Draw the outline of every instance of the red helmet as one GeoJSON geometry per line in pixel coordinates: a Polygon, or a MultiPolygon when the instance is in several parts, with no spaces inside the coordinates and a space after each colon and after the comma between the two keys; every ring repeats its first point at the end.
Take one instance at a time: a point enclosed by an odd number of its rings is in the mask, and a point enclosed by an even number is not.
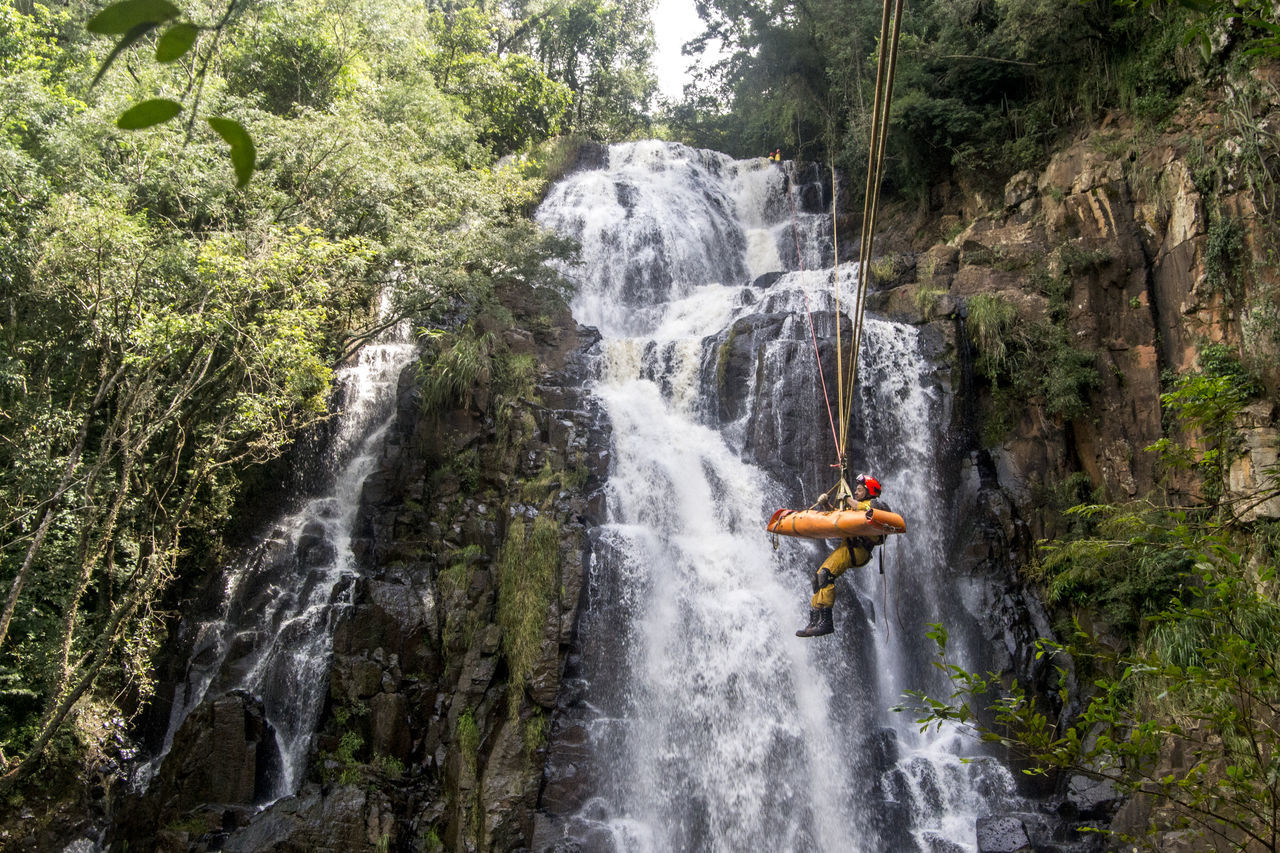
{"type": "Polygon", "coordinates": [[[857,484],[865,486],[870,497],[875,498],[880,496],[881,492],[881,486],[878,480],[865,474],[859,474],[856,479],[857,484]]]}

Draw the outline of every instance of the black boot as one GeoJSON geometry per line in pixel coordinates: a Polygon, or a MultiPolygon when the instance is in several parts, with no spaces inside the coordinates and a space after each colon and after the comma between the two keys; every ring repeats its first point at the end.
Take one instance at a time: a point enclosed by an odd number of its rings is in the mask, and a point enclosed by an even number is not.
{"type": "Polygon", "coordinates": [[[809,621],[807,625],[796,632],[796,636],[801,637],[808,637],[814,635],[814,631],[818,626],[820,622],[820,613],[818,608],[811,608],[809,612],[809,621]]]}
{"type": "Polygon", "coordinates": [[[817,617],[805,628],[797,632],[797,636],[804,637],[810,637],[823,636],[834,632],[832,607],[825,607],[810,612],[817,617]]]}

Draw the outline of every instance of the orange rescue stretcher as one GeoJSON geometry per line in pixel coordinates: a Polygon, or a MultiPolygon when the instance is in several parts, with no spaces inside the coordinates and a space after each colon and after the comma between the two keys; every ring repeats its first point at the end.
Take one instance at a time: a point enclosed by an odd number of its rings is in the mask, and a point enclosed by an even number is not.
{"type": "Polygon", "coordinates": [[[903,518],[898,514],[885,510],[875,508],[866,510],[842,510],[828,511],[779,509],[773,515],[767,525],[768,532],[781,535],[820,539],[828,539],[855,536],[875,536],[904,533],[907,529],[903,518]]]}

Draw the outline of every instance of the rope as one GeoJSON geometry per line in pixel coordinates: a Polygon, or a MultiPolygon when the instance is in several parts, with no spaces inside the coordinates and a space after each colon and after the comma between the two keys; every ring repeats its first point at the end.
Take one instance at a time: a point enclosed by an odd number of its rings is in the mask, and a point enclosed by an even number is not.
{"type": "MultiPolygon", "coordinates": [[[[900,629],[905,635],[906,629],[903,623],[900,607],[900,597],[895,596],[895,615],[900,629]]],[[[900,578],[901,576],[901,564],[898,541],[895,539],[894,549],[895,555],[894,568],[900,578]]]]}
{"type": "Polygon", "coordinates": [[[883,547],[882,545],[879,556],[880,562],[879,568],[882,584],[882,607],[881,612],[883,617],[884,635],[886,639],[889,637],[890,628],[887,602],[888,596],[888,577],[884,571],[884,562],[883,547]]]}
{"type": "Polygon", "coordinates": [[[837,444],[842,479],[846,474],[844,467],[845,461],[843,441],[847,441],[848,421],[845,404],[842,331],[840,300],[840,281],[838,235],[836,212],[837,192],[834,153],[830,157],[832,186],[832,229],[834,268],[835,302],[837,353],[837,381],[838,415],[841,428],[841,437],[837,444]]]}
{"type": "MultiPolygon", "coordinates": [[[[882,15],[876,83],[868,158],[859,258],[859,270],[850,367],[848,384],[841,382],[843,392],[848,395],[840,400],[841,413],[851,413],[860,351],[869,267],[883,171],[883,161],[887,145],[889,108],[891,101],[904,0],[885,0],[882,15]]],[[[842,459],[846,451],[843,441],[839,446],[842,459]]],[[[846,442],[848,423],[842,420],[846,442]]],[[[834,202],[834,177],[833,173],[833,206],[834,202]]]]}
{"type": "Polygon", "coordinates": [[[836,429],[824,375],[808,291],[803,281],[804,267],[799,238],[794,196],[789,172],[786,172],[786,188],[791,207],[793,231],[797,254],[797,261],[801,274],[801,290],[804,295],[806,311],[821,384],[828,417],[836,449],[839,455],[838,462],[842,459],[842,443],[836,429]]]}
{"type": "Polygon", "coordinates": [[[829,422],[837,455],[836,466],[844,483],[847,472],[847,444],[859,359],[869,268],[888,133],[888,114],[896,68],[896,60],[904,0],[884,0],[880,32],[876,81],[860,243],[858,284],[856,289],[850,364],[846,383],[840,317],[840,283],[838,233],[835,212],[837,189],[833,153],[832,158],[832,226],[833,234],[837,354],[837,404],[839,424],[837,428],[825,379],[808,290],[803,283],[804,266],[799,237],[796,208],[790,172],[785,172],[787,193],[791,208],[793,232],[809,327],[829,422]]]}

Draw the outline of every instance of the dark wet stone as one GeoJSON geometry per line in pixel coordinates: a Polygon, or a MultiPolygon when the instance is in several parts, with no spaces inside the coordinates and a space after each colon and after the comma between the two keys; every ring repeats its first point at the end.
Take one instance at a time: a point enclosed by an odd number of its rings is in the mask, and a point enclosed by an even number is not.
{"type": "Polygon", "coordinates": [[[1031,853],[1031,843],[1025,825],[1017,818],[992,816],[979,819],[977,823],[977,840],[979,853],[1031,853]]]}

